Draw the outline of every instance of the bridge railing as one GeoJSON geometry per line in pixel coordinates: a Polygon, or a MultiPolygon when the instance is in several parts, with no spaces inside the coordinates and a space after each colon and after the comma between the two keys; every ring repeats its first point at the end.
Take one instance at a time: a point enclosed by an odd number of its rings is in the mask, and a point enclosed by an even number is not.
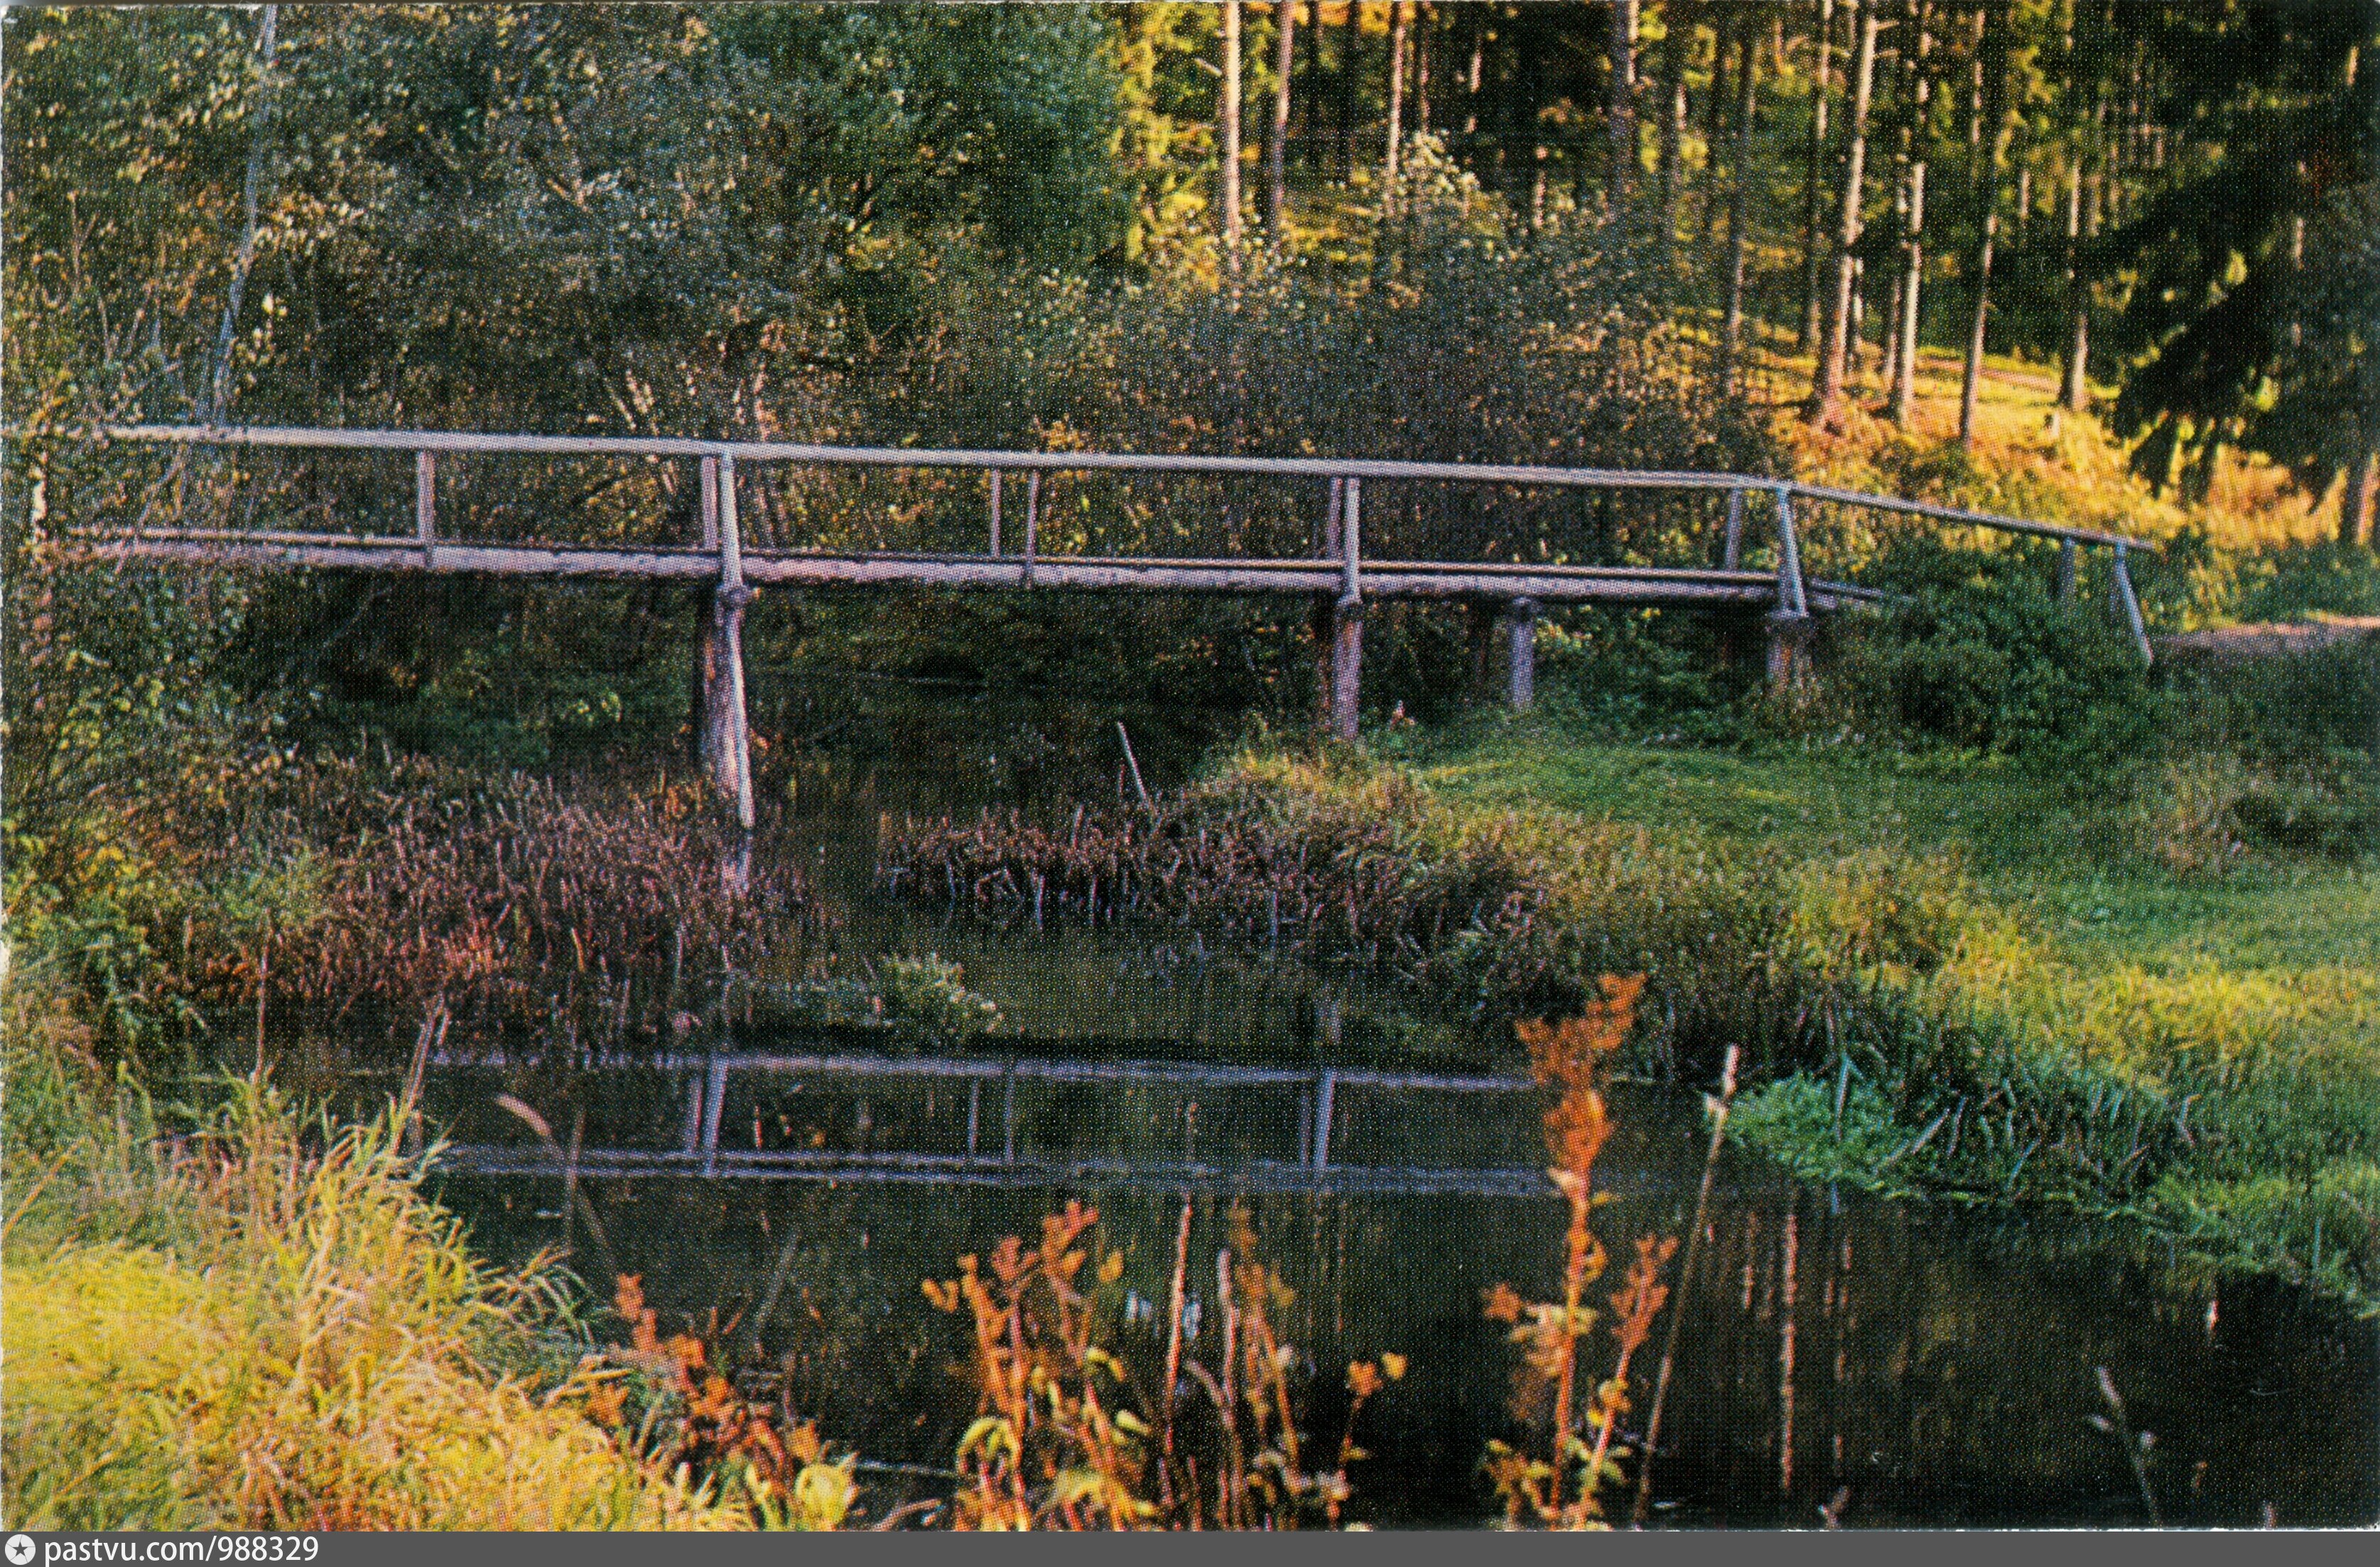
{"type": "MultiPolygon", "coordinates": [[[[610,563],[624,575],[729,576],[728,556],[749,549],[738,504],[737,465],[795,465],[828,469],[982,476],[982,550],[948,552],[946,565],[920,563],[904,577],[964,585],[1124,586],[1062,565],[1042,540],[1044,489],[1054,475],[1190,475],[1303,480],[1323,490],[1322,520],[1304,553],[1176,564],[1156,556],[1135,557],[1129,582],[1153,588],[1328,590],[1316,576],[1333,573],[1340,598],[1358,602],[1386,567],[1425,565],[1437,569],[1397,573],[1390,590],[1445,596],[1515,596],[1513,568],[1617,575],[1646,570],[1692,587],[1693,566],[1574,566],[1563,561],[1403,562],[1364,548],[1363,486],[1385,483],[1725,497],[1717,574],[1742,573],[1758,512],[1766,512],[1776,613],[1788,617],[1808,613],[1812,599],[1795,504],[1817,503],[2058,542],[2060,591],[2072,595],[2082,549],[2110,550],[2112,603],[2145,657],[2147,642],[2130,574],[2130,551],[2156,547],[2142,538],[1755,475],[1717,472],[1596,469],[1537,465],[1332,458],[847,446],[664,437],[513,435],[452,431],[141,425],[106,427],[98,439],[179,447],[237,447],[394,454],[413,459],[411,534],[367,536],[370,543],[411,549],[431,565],[440,548],[441,458],[478,455],[696,461],[703,475],[698,538],[638,540],[624,548],[655,557],[610,563]],[[966,563],[1002,562],[989,579],[966,563]]],[[[767,553],[868,553],[860,552],[770,550],[767,553]]],[[[760,570],[756,580],[797,575],[760,570]]]]}

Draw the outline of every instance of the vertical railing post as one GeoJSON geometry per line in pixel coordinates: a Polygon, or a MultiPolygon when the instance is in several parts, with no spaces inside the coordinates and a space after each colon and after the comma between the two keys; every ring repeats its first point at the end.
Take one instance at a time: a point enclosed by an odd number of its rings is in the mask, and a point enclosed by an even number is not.
{"type": "Polygon", "coordinates": [[[1534,599],[1523,597],[1512,600],[1510,606],[1508,688],[1510,704],[1514,711],[1525,712],[1534,705],[1535,629],[1538,606],[1534,599]]]}
{"type": "Polygon", "coordinates": [[[1802,674],[1802,654],[1811,630],[1790,489],[1780,486],[1774,492],[1777,510],[1779,565],[1775,608],[1767,618],[1769,636],[1767,671],[1772,686],[1781,690],[1797,683],[1802,674]]]}
{"type": "Polygon", "coordinates": [[[702,1130],[703,1176],[715,1176],[728,1069],[728,1060],[714,1048],[708,1061],[704,1098],[702,1130]]]}
{"type": "Polygon", "coordinates": [[[2154,663],[2154,652],[2146,633],[2143,615],[2129,572],[2128,547],[2120,543],[2114,546],[2113,589],[2116,603],[2145,663],[2154,663]]]}
{"type": "Polygon", "coordinates": [[[970,1163],[978,1157],[981,1081],[980,1077],[972,1077],[969,1082],[965,1140],[965,1157],[970,1163]]]}
{"type": "Polygon", "coordinates": [[[1744,506],[1743,490],[1735,486],[1728,492],[1721,568],[1727,572],[1740,569],[1744,506]]]}
{"type": "Polygon", "coordinates": [[[1360,573],[1360,480],[1349,476],[1342,491],[1339,540],[1341,557],[1341,591],[1333,606],[1330,697],[1331,731],[1342,740],[1353,742],[1358,736],[1364,622],[1360,573]]]}
{"type": "Polygon", "coordinates": [[[722,454],[719,460],[720,585],[717,590],[728,683],[729,731],[722,752],[733,771],[732,785],[738,828],[747,834],[754,831],[755,816],[751,774],[747,697],[741,638],[744,607],[751,596],[743,574],[735,470],[732,455],[722,454]]]}
{"type": "Polygon", "coordinates": [[[1022,586],[1030,587],[1034,584],[1034,569],[1038,548],[1038,498],[1042,472],[1037,468],[1028,471],[1026,485],[1026,514],[1021,580],[1022,586]]]}
{"type": "Polygon", "coordinates": [[[1004,475],[1001,469],[993,468],[990,473],[989,517],[989,554],[995,559],[1001,555],[1002,505],[1004,475]]]}
{"type": "Polygon", "coordinates": [[[686,1097],[681,1132],[682,1151],[689,1157],[700,1151],[705,1108],[707,1101],[707,1077],[703,1075],[693,1075],[688,1077],[686,1089],[686,1097]]]}
{"type": "Polygon", "coordinates": [[[1318,1172],[1329,1167],[1334,1109],[1336,1074],[1332,1069],[1323,1068],[1318,1072],[1315,1092],[1314,1131],[1311,1146],[1311,1168],[1318,1172]]]}
{"type": "Polygon", "coordinates": [[[423,569],[434,569],[435,516],[436,502],[435,457],[433,453],[425,450],[416,452],[415,477],[415,519],[416,536],[421,547],[423,569]]]}
{"type": "Polygon", "coordinates": [[[699,460],[699,547],[705,553],[716,553],[720,548],[719,509],[720,502],[719,470],[720,459],[715,456],[706,456],[699,460]]]}
{"type": "Polygon", "coordinates": [[[2071,602],[2077,594],[2078,545],[2074,540],[2070,537],[2060,539],[2058,575],[2058,597],[2061,602],[2071,602]]]}
{"type": "Polygon", "coordinates": [[[1014,1163],[1015,1145],[1015,1064],[1012,1059],[1005,1066],[1002,1088],[1002,1163],[1011,1165],[1014,1163]]]}

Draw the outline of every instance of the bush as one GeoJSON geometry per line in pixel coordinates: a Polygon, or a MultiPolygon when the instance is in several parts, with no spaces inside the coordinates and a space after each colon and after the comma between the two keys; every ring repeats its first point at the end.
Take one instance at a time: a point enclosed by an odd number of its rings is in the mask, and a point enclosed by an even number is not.
{"type": "Polygon", "coordinates": [[[1956,551],[1924,537],[1891,543],[1873,572],[1874,584],[1900,596],[1880,616],[1841,616],[1831,628],[1833,659],[1827,668],[1828,700],[1854,726],[1872,735],[1902,737],[2000,753],[2083,752],[2104,758],[2153,751],[2160,712],[2137,650],[2095,609],[2057,600],[2050,553],[2028,545],[1989,553],[1956,551]]]}

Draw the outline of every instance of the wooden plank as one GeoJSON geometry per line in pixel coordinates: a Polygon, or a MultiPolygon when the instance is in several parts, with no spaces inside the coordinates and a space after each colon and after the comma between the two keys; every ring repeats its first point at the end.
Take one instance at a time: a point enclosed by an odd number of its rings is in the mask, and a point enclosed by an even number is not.
{"type": "MultiPolygon", "coordinates": [[[[1588,570],[1454,563],[1441,568],[1367,566],[1361,579],[1366,597],[1500,600],[1518,596],[1561,602],[1762,604],[1774,601],[1777,580],[1773,575],[1686,570],[1588,570]]],[[[263,541],[261,536],[202,539],[177,532],[79,539],[98,559],[167,559],[225,566],[410,572],[424,571],[419,542],[407,540],[353,540],[332,534],[263,541]]],[[[1087,591],[1139,589],[1196,592],[1332,594],[1342,585],[1342,569],[1303,563],[1184,564],[1173,560],[1044,558],[1035,561],[1033,586],[1087,591]]],[[[919,586],[952,589],[1021,589],[1023,562],[1014,558],[768,554],[744,557],[747,583],[810,586],[919,586]]],[[[627,579],[714,577],[719,568],[716,552],[441,544],[431,569],[440,574],[627,579]]],[[[1809,606],[1825,610],[1883,597],[1853,584],[1807,583],[1809,606]]]]}

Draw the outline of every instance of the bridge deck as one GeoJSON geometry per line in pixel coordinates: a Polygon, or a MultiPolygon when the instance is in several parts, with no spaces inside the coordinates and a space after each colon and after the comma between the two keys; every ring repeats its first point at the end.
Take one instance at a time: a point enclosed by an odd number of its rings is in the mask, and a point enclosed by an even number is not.
{"type": "MultiPolygon", "coordinates": [[[[917,585],[958,589],[1150,589],[1220,593],[1337,594],[1347,585],[1344,563],[1335,560],[1015,555],[746,550],[742,575],[754,585],[917,585]]],[[[156,558],[267,567],[585,578],[717,578],[717,551],[540,544],[423,543],[419,538],[191,528],[152,528],[139,534],[78,534],[102,558],[156,558]]],[[[1548,602],[1775,604],[1779,588],[1776,572],[1715,569],[1596,567],[1547,564],[1366,559],[1358,567],[1355,579],[1364,597],[1528,599],[1548,602]]],[[[1829,610],[1882,597],[1875,589],[1812,578],[1804,587],[1809,609],[1829,610]]]]}

